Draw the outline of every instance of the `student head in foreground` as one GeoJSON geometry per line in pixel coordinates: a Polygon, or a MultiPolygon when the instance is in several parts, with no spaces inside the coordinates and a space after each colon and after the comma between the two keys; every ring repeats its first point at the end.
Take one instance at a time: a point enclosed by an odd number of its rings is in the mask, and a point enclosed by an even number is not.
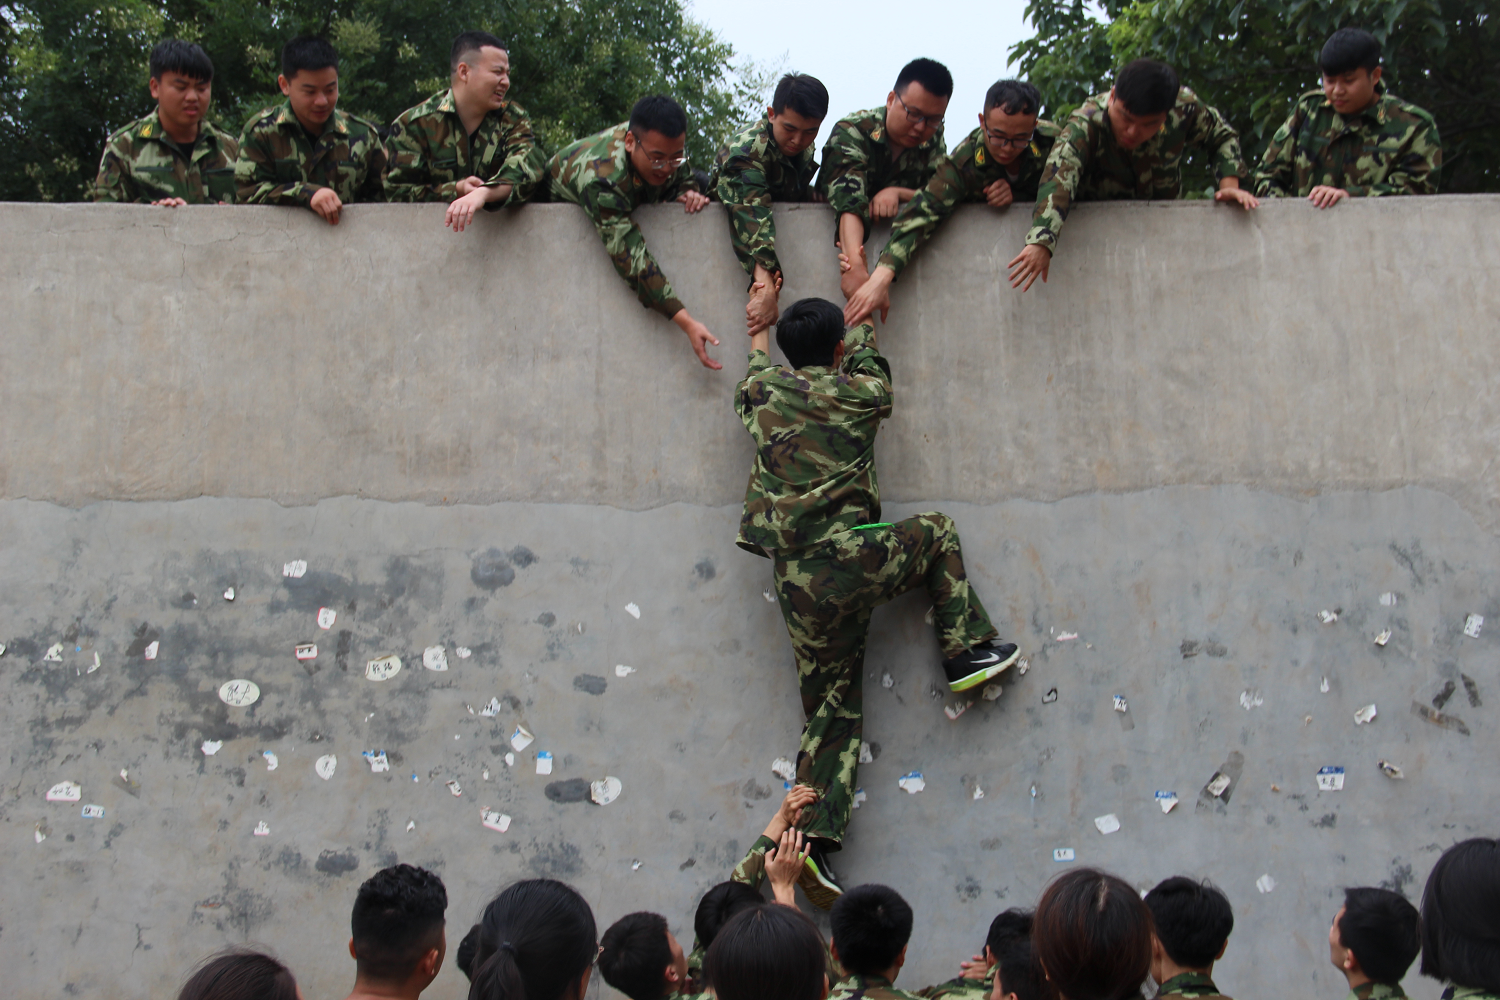
{"type": "Polygon", "coordinates": [[[589,905],[577,891],[563,883],[548,878],[517,882],[501,892],[488,906],[459,949],[457,965],[471,980],[468,1000],[582,1000],[587,991],[598,951],[596,923],[589,905]]]}
{"type": "Polygon", "coordinates": [[[191,975],[178,994],[178,1000],[303,1000],[301,992],[290,970],[271,955],[244,949],[231,949],[212,956],[191,975]]]}
{"type": "Polygon", "coordinates": [[[704,975],[718,1000],[825,1000],[829,991],[826,956],[819,931],[802,912],[785,906],[765,905],[741,911],[721,928],[705,956],[704,975]]]}
{"type": "Polygon", "coordinates": [[[1032,940],[1040,969],[1056,995],[1064,1000],[1125,1000],[1136,996],[1151,967],[1153,923],[1150,909],[1133,888],[1117,876],[1095,869],[1082,868],[1067,872],[1051,882],[1043,892],[1035,911],[1032,940]]]}
{"type": "Polygon", "coordinates": [[[349,998],[392,997],[415,999],[430,985],[440,971],[446,951],[445,918],[447,895],[442,879],[427,870],[403,863],[380,870],[360,886],[352,911],[349,951],[356,964],[356,982],[349,998]]]}
{"type": "Polygon", "coordinates": [[[902,896],[893,889],[880,884],[864,884],[844,892],[833,905],[830,916],[830,950],[834,959],[851,975],[866,980],[877,979],[889,984],[894,982],[904,964],[913,924],[913,912],[902,896]]]}
{"type": "Polygon", "coordinates": [[[1219,994],[1210,977],[1214,963],[1223,956],[1234,924],[1232,908],[1224,892],[1207,882],[1174,875],[1164,880],[1146,894],[1145,902],[1153,917],[1154,931],[1152,943],[1151,976],[1160,986],[1160,996],[1187,992],[1195,996],[1219,994]]]}
{"type": "Polygon", "coordinates": [[[1492,997],[1500,996],[1500,936],[1497,932],[1497,916],[1500,912],[1500,841],[1489,838],[1475,838],[1455,844],[1440,857],[1429,876],[1421,901],[1421,974],[1452,985],[1456,1000],[1482,993],[1492,997]]]}
{"type": "Polygon", "coordinates": [[[1043,1000],[1045,992],[1037,974],[1032,938],[1034,916],[1031,911],[1012,908],[998,914],[991,923],[986,938],[984,957],[993,974],[993,985],[989,1000],[1043,1000]]]}
{"type": "Polygon", "coordinates": [[[1354,996],[1362,1000],[1378,997],[1404,996],[1399,984],[1420,950],[1419,913],[1401,894],[1386,889],[1362,887],[1345,889],[1345,901],[1335,915],[1329,933],[1330,961],[1344,975],[1354,996]]]}
{"type": "Polygon", "coordinates": [[[622,917],[607,929],[602,937],[598,963],[600,972],[607,984],[634,1000],[659,1000],[679,991],[688,982],[688,959],[682,947],[670,930],[664,917],[652,912],[637,912],[622,917]]]}
{"type": "Polygon", "coordinates": [[[843,311],[831,302],[820,298],[805,298],[794,303],[783,312],[776,329],[776,343],[793,369],[813,367],[836,367],[841,363],[844,352],[844,338],[843,311]]]}
{"type": "Polygon", "coordinates": [[[702,898],[695,912],[694,931],[698,945],[705,950],[710,947],[725,924],[742,911],[765,905],[765,899],[757,889],[746,883],[731,881],[725,881],[711,888],[702,898]]]}

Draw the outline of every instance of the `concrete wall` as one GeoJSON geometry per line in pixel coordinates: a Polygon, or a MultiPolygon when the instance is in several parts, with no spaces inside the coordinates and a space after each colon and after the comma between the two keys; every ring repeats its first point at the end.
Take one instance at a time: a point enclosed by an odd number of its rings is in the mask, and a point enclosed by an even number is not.
{"type": "MultiPolygon", "coordinates": [[[[337,231],[290,210],[1,206],[0,304],[0,957],[9,996],[169,997],[194,961],[226,943],[263,943],[290,961],[311,1000],[348,990],[347,913],[359,880],[396,859],[434,867],[449,884],[454,943],[498,885],[551,874],[580,886],[604,924],[635,908],[658,909],[688,938],[693,907],[765,826],[781,791],[770,761],[794,752],[801,713],[766,563],[732,546],[749,449],[728,405],[738,366],[741,289],[720,217],[645,212],[647,233],[687,303],[721,333],[725,372],[702,371],[676,329],[633,304],[583,221],[566,207],[528,207],[458,236],[440,230],[440,208],[354,207],[337,231]],[[625,783],[621,800],[601,809],[546,786],[611,774],[625,783]],[[215,692],[234,677],[261,685],[256,706],[230,709],[215,692]],[[399,653],[406,668],[391,682],[366,681],[365,661],[399,653]],[[539,740],[508,769],[503,739],[520,723],[539,740]],[[82,784],[82,804],[46,803],[46,789],[65,778],[82,784]],[[480,826],[480,805],[514,817],[506,835],[480,826]],[[422,649],[442,643],[450,671],[422,670],[422,649]],[[393,769],[371,774],[364,749],[386,749],[393,769]],[[534,774],[537,749],[557,754],[551,778],[534,774]],[[317,641],[318,660],[299,664],[292,646],[317,641]],[[329,752],[339,765],[327,782],[313,768],[329,752]],[[470,714],[496,696],[499,716],[470,714]]],[[[1088,206],[1075,213],[1050,284],[1020,297],[999,283],[1025,220],[966,210],[900,285],[886,338],[899,398],[879,449],[889,517],[940,506],[958,519],[972,578],[1000,628],[1029,652],[1031,669],[950,723],[921,594],[876,613],[866,668],[867,738],[877,752],[840,866],[849,881],[885,881],[909,896],[918,918],[903,987],[947,977],[1001,907],[1032,904],[1064,846],[1144,887],[1173,872],[1214,878],[1234,901],[1237,929],[1215,978],[1231,995],[1343,996],[1323,939],[1344,885],[1385,884],[1416,896],[1437,853],[1459,838],[1493,834],[1500,542],[1495,536],[1495,231],[1500,198],[1438,198],[1344,205],[1326,214],[1283,203],[1249,216],[1204,205],[1088,206]],[[1233,759],[1241,770],[1226,802],[1199,799],[1208,778],[1233,759]],[[1468,733],[1435,727],[1410,711],[1446,699],[1468,733]],[[1345,790],[1320,793],[1313,776],[1324,764],[1348,767],[1345,790]],[[896,777],[915,768],[928,788],[909,797],[896,777]],[[1461,633],[1470,612],[1489,620],[1477,640],[1461,633]],[[1169,816],[1152,799],[1159,788],[1182,798],[1169,816]],[[1092,820],[1110,812],[1123,828],[1104,837],[1092,820]]],[[[837,294],[823,209],[780,212],[791,295],[837,294]]],[[[430,996],[463,996],[462,977],[449,965],[430,996]]],[[[1436,997],[1439,986],[1411,974],[1412,996],[1436,997]]]]}

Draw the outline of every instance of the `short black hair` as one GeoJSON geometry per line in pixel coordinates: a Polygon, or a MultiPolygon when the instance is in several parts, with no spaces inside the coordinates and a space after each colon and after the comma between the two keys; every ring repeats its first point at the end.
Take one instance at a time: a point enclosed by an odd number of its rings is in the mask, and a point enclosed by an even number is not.
{"type": "Polygon", "coordinates": [[[813,297],[799,300],[783,311],[777,325],[776,342],[794,369],[832,365],[836,345],[844,338],[843,311],[826,299],[813,297]]]}
{"type": "Polygon", "coordinates": [[[1176,104],[1180,88],[1179,76],[1169,64],[1149,59],[1137,59],[1122,67],[1117,75],[1113,86],[1114,94],[1131,114],[1139,116],[1150,116],[1170,111],[1176,104]]]}
{"type": "Polygon", "coordinates": [[[1494,938],[1494,914],[1500,911],[1500,841],[1489,838],[1473,838],[1454,845],[1442,854],[1429,875],[1420,905],[1422,959],[1420,970],[1423,975],[1460,986],[1481,988],[1490,993],[1500,992],[1500,946],[1494,938]]]}
{"type": "Polygon", "coordinates": [[[706,949],[710,946],[722,927],[733,917],[745,909],[765,905],[764,898],[757,889],[745,883],[726,881],[712,887],[702,898],[695,913],[694,930],[698,946],[706,949]]]}
{"type": "Polygon", "coordinates": [[[823,994],[828,967],[821,934],[802,911],[779,905],[762,905],[741,912],[725,924],[705,955],[703,971],[718,1000],[818,1000],[823,994]]]}
{"type": "Polygon", "coordinates": [[[281,52],[281,74],[289,80],[302,70],[315,71],[331,67],[338,70],[338,55],[335,49],[326,39],[317,36],[301,35],[293,38],[284,45],[281,52]]]}
{"type": "Polygon", "coordinates": [[[160,80],[164,73],[172,72],[200,82],[210,82],[214,74],[213,63],[207,54],[198,44],[176,39],[169,39],[156,43],[149,56],[150,78],[160,80]]]}
{"type": "Polygon", "coordinates": [[[598,960],[599,971],[607,984],[634,1000],[658,1000],[666,994],[664,974],[673,957],[667,940],[668,928],[666,919],[659,914],[648,912],[635,912],[620,918],[605,931],[601,941],[602,948],[598,960]]]}
{"type": "Polygon", "coordinates": [[[1166,953],[1177,965],[1191,969],[1205,969],[1217,960],[1234,926],[1232,908],[1225,894],[1206,880],[1202,882],[1180,876],[1173,876],[1162,881],[1146,894],[1145,901],[1153,916],[1156,935],[1166,953]]]}
{"type": "Polygon", "coordinates": [[[1037,88],[1028,82],[1011,79],[996,81],[986,93],[983,111],[987,114],[991,110],[998,107],[1007,115],[1033,115],[1039,113],[1041,106],[1041,96],[1037,88]]]}
{"type": "Polygon", "coordinates": [[[1331,76],[1337,76],[1362,68],[1370,72],[1381,64],[1381,44],[1372,34],[1364,29],[1345,27],[1334,32],[1325,43],[1319,55],[1318,64],[1322,73],[1331,76]]]}
{"type": "Polygon", "coordinates": [[[1391,890],[1368,887],[1346,888],[1343,913],[1338,922],[1340,941],[1343,947],[1352,952],[1364,973],[1376,982],[1394,985],[1399,983],[1417,956],[1421,946],[1418,911],[1404,896],[1391,890]]]}
{"type": "Polygon", "coordinates": [[[1037,974],[1031,939],[1033,916],[1031,911],[1013,908],[998,914],[991,923],[986,940],[986,946],[997,965],[997,973],[1005,993],[1015,993],[1019,1000],[1042,1000],[1046,995],[1042,981],[1037,974]]]}
{"type": "Polygon", "coordinates": [[[668,138],[675,138],[685,134],[687,127],[687,116],[680,104],[669,96],[657,94],[643,97],[636,102],[631,111],[628,129],[640,138],[648,131],[656,131],[668,138]]]}
{"type": "Polygon", "coordinates": [[[900,70],[893,89],[899,94],[903,94],[907,86],[912,82],[920,83],[929,93],[936,97],[951,97],[953,90],[953,80],[950,72],[943,64],[928,58],[918,58],[909,62],[900,70]]]}
{"type": "Polygon", "coordinates": [[[788,73],[781,78],[776,87],[772,101],[772,109],[779,115],[788,108],[804,118],[820,120],[826,117],[829,104],[829,96],[825,86],[817,78],[804,74],[788,73]]]}
{"type": "Polygon", "coordinates": [[[910,905],[892,888],[877,884],[865,884],[846,891],[835,902],[830,915],[830,931],[840,962],[849,972],[864,975],[881,973],[891,967],[909,940],[913,924],[913,915],[910,905]]]}
{"type": "Polygon", "coordinates": [[[450,51],[450,71],[455,71],[464,58],[486,47],[492,47],[508,52],[508,45],[495,35],[482,31],[467,31],[460,34],[455,38],[450,51]]]}
{"type": "Polygon", "coordinates": [[[362,975],[384,982],[401,982],[408,978],[425,952],[436,946],[444,924],[447,896],[443,881],[435,873],[407,864],[398,864],[380,870],[362,884],[357,893],[351,916],[351,929],[358,969],[362,975]]]}

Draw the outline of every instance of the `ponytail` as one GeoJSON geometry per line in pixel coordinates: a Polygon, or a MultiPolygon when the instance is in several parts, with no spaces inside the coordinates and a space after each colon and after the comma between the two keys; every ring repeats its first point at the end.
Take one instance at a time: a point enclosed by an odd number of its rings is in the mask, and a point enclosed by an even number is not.
{"type": "Polygon", "coordinates": [[[597,954],[597,927],[587,902],[572,888],[556,880],[536,879],[518,882],[501,892],[486,908],[480,920],[460,944],[458,965],[471,976],[469,1000],[569,1000],[572,988],[590,968],[597,954]]]}

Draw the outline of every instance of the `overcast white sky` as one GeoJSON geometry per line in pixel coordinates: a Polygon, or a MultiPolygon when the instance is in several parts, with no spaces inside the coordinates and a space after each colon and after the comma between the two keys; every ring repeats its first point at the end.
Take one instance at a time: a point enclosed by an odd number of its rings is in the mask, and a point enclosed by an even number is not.
{"type": "Polygon", "coordinates": [[[785,70],[809,73],[822,81],[830,93],[830,109],[818,142],[820,147],[834,121],[851,112],[883,104],[901,66],[914,57],[929,57],[944,63],[953,74],[956,88],[945,120],[946,137],[951,148],[976,125],[986,89],[995,81],[1008,75],[1008,48],[1033,33],[1023,18],[1025,0],[994,0],[933,6],[920,3],[868,0],[851,4],[812,0],[686,0],[690,15],[732,44],[739,56],[775,65],[786,55],[785,70]]]}

